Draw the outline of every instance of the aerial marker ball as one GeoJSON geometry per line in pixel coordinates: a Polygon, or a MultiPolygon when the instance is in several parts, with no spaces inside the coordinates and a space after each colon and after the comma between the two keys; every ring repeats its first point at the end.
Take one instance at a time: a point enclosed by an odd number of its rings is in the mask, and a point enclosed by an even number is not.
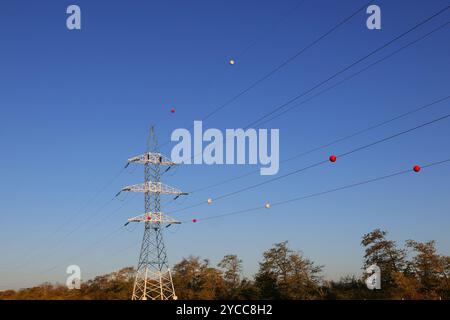
{"type": "Polygon", "coordinates": [[[197,219],[192,219],[192,222],[195,223],[197,222],[197,219]]]}
{"type": "Polygon", "coordinates": [[[266,203],[265,206],[266,209],[269,209],[271,207],[270,203],[266,203]]]}
{"type": "Polygon", "coordinates": [[[329,158],[330,161],[332,162],[336,162],[337,158],[335,155],[331,155],[329,158]]]}
{"type": "Polygon", "coordinates": [[[210,197],[207,201],[208,204],[212,204],[213,201],[210,197]]]}
{"type": "Polygon", "coordinates": [[[421,169],[422,168],[418,165],[415,165],[413,168],[414,172],[419,172],[421,169]]]}
{"type": "Polygon", "coordinates": [[[171,113],[175,113],[175,108],[172,108],[171,111],[171,113]]]}
{"type": "Polygon", "coordinates": [[[229,62],[230,65],[234,65],[235,64],[235,60],[231,59],[229,62]]]}

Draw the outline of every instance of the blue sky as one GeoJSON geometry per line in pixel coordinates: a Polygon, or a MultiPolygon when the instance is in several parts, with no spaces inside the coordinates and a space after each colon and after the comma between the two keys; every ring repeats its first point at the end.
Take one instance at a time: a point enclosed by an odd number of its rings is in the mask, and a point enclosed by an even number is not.
{"type": "MultiPolygon", "coordinates": [[[[0,6],[0,177],[0,289],[23,287],[47,281],[65,282],[65,268],[71,264],[79,264],[85,279],[137,263],[142,226],[132,226],[115,234],[127,218],[143,213],[143,197],[128,195],[109,201],[123,186],[138,183],[143,179],[142,168],[132,166],[111,183],[107,184],[122,168],[127,158],[143,152],[149,125],[155,124],[160,141],[166,142],[175,128],[187,128],[264,75],[363,5],[365,1],[306,1],[296,9],[298,1],[132,1],[76,1],[82,12],[82,31],[68,31],[65,24],[67,1],[20,1],[3,2],[0,6]],[[227,64],[230,58],[237,59],[234,67],[227,64]]],[[[256,271],[263,251],[274,243],[289,239],[291,246],[325,267],[325,277],[335,279],[347,274],[360,274],[363,250],[359,244],[361,236],[375,228],[388,229],[391,238],[400,242],[412,238],[419,241],[436,240],[440,254],[450,254],[449,182],[450,166],[442,165],[428,170],[260,212],[167,228],[166,239],[170,264],[190,255],[209,258],[215,265],[224,254],[236,253],[243,259],[245,274],[250,275],[256,271]]],[[[448,95],[450,75],[449,25],[356,77],[263,126],[280,129],[280,156],[282,160],[448,95]]],[[[362,12],[274,75],[204,122],[204,128],[239,128],[313,86],[448,5],[448,0],[427,1],[375,1],[382,9],[382,30],[369,31],[364,24],[368,15],[362,12]]],[[[253,207],[372,178],[421,164],[449,158],[448,141],[450,130],[448,119],[357,153],[333,164],[315,168],[216,203],[177,213],[173,217],[183,220],[253,207]]],[[[449,113],[448,101],[334,146],[281,165],[280,175],[360,146],[449,113]]],[[[164,177],[166,183],[188,191],[253,170],[254,166],[221,166],[189,165],[170,172],[164,177]]],[[[162,208],[168,212],[272,178],[253,175],[241,180],[189,196],[162,208]]],[[[330,85],[448,21],[450,12],[446,12],[332,81],[330,85]]],[[[172,143],[161,150],[169,156],[172,143]]]]}

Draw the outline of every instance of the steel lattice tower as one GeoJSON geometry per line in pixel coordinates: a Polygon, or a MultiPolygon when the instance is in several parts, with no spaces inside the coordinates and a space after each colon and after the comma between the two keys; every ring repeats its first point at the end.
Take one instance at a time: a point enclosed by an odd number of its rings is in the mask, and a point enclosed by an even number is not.
{"type": "Polygon", "coordinates": [[[165,171],[177,164],[160,154],[157,141],[153,127],[151,127],[149,137],[147,143],[147,150],[145,154],[138,156],[129,159],[127,165],[131,163],[139,163],[144,165],[144,183],[123,188],[122,191],[136,192],[140,192],[144,193],[145,203],[145,210],[143,215],[128,219],[128,222],[144,222],[144,233],[137,267],[135,280],[133,289],[132,300],[162,300],[177,299],[174,288],[163,238],[162,226],[167,225],[181,223],[161,213],[161,194],[168,194],[178,196],[187,194],[173,188],[162,184],[160,180],[161,176],[161,166],[169,166],[165,171]]]}

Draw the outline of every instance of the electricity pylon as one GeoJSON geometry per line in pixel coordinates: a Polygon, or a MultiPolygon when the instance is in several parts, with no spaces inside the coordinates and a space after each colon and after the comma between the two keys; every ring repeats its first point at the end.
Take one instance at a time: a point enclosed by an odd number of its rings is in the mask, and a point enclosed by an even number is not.
{"type": "Polygon", "coordinates": [[[175,195],[176,198],[186,194],[175,188],[170,187],[161,183],[161,166],[168,166],[167,171],[173,166],[178,165],[159,153],[157,141],[153,127],[151,127],[147,145],[147,150],[145,154],[128,159],[127,167],[130,163],[138,163],[144,165],[144,183],[125,187],[120,191],[131,192],[142,192],[145,196],[145,210],[143,215],[128,219],[127,224],[131,222],[144,222],[144,232],[132,295],[132,300],[162,300],[177,299],[174,288],[163,238],[162,225],[178,224],[179,222],[163,214],[160,208],[161,207],[160,200],[161,194],[175,195]]]}

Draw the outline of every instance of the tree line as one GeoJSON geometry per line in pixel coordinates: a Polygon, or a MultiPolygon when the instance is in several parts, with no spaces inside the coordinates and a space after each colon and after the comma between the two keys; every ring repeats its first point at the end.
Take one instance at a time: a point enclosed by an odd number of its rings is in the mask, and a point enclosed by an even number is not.
{"type": "MultiPolygon", "coordinates": [[[[401,248],[394,240],[388,239],[386,231],[376,229],[362,236],[361,243],[365,250],[362,266],[362,276],[349,275],[337,281],[325,281],[323,274],[323,266],[317,264],[306,257],[299,251],[292,250],[287,241],[277,243],[263,253],[257,273],[251,278],[243,277],[242,272],[242,260],[235,254],[225,255],[217,265],[212,265],[210,260],[192,256],[184,258],[173,267],[172,276],[178,299],[225,299],[290,299],[294,300],[301,299],[450,299],[450,256],[438,255],[435,241],[421,242],[407,240],[401,248]],[[381,290],[368,290],[365,281],[364,269],[375,264],[381,269],[381,290]]],[[[69,290],[65,285],[45,283],[35,287],[17,290],[0,291],[0,299],[130,299],[132,291],[134,278],[134,268],[128,267],[115,272],[97,277],[82,283],[80,290],[69,290]]]]}

